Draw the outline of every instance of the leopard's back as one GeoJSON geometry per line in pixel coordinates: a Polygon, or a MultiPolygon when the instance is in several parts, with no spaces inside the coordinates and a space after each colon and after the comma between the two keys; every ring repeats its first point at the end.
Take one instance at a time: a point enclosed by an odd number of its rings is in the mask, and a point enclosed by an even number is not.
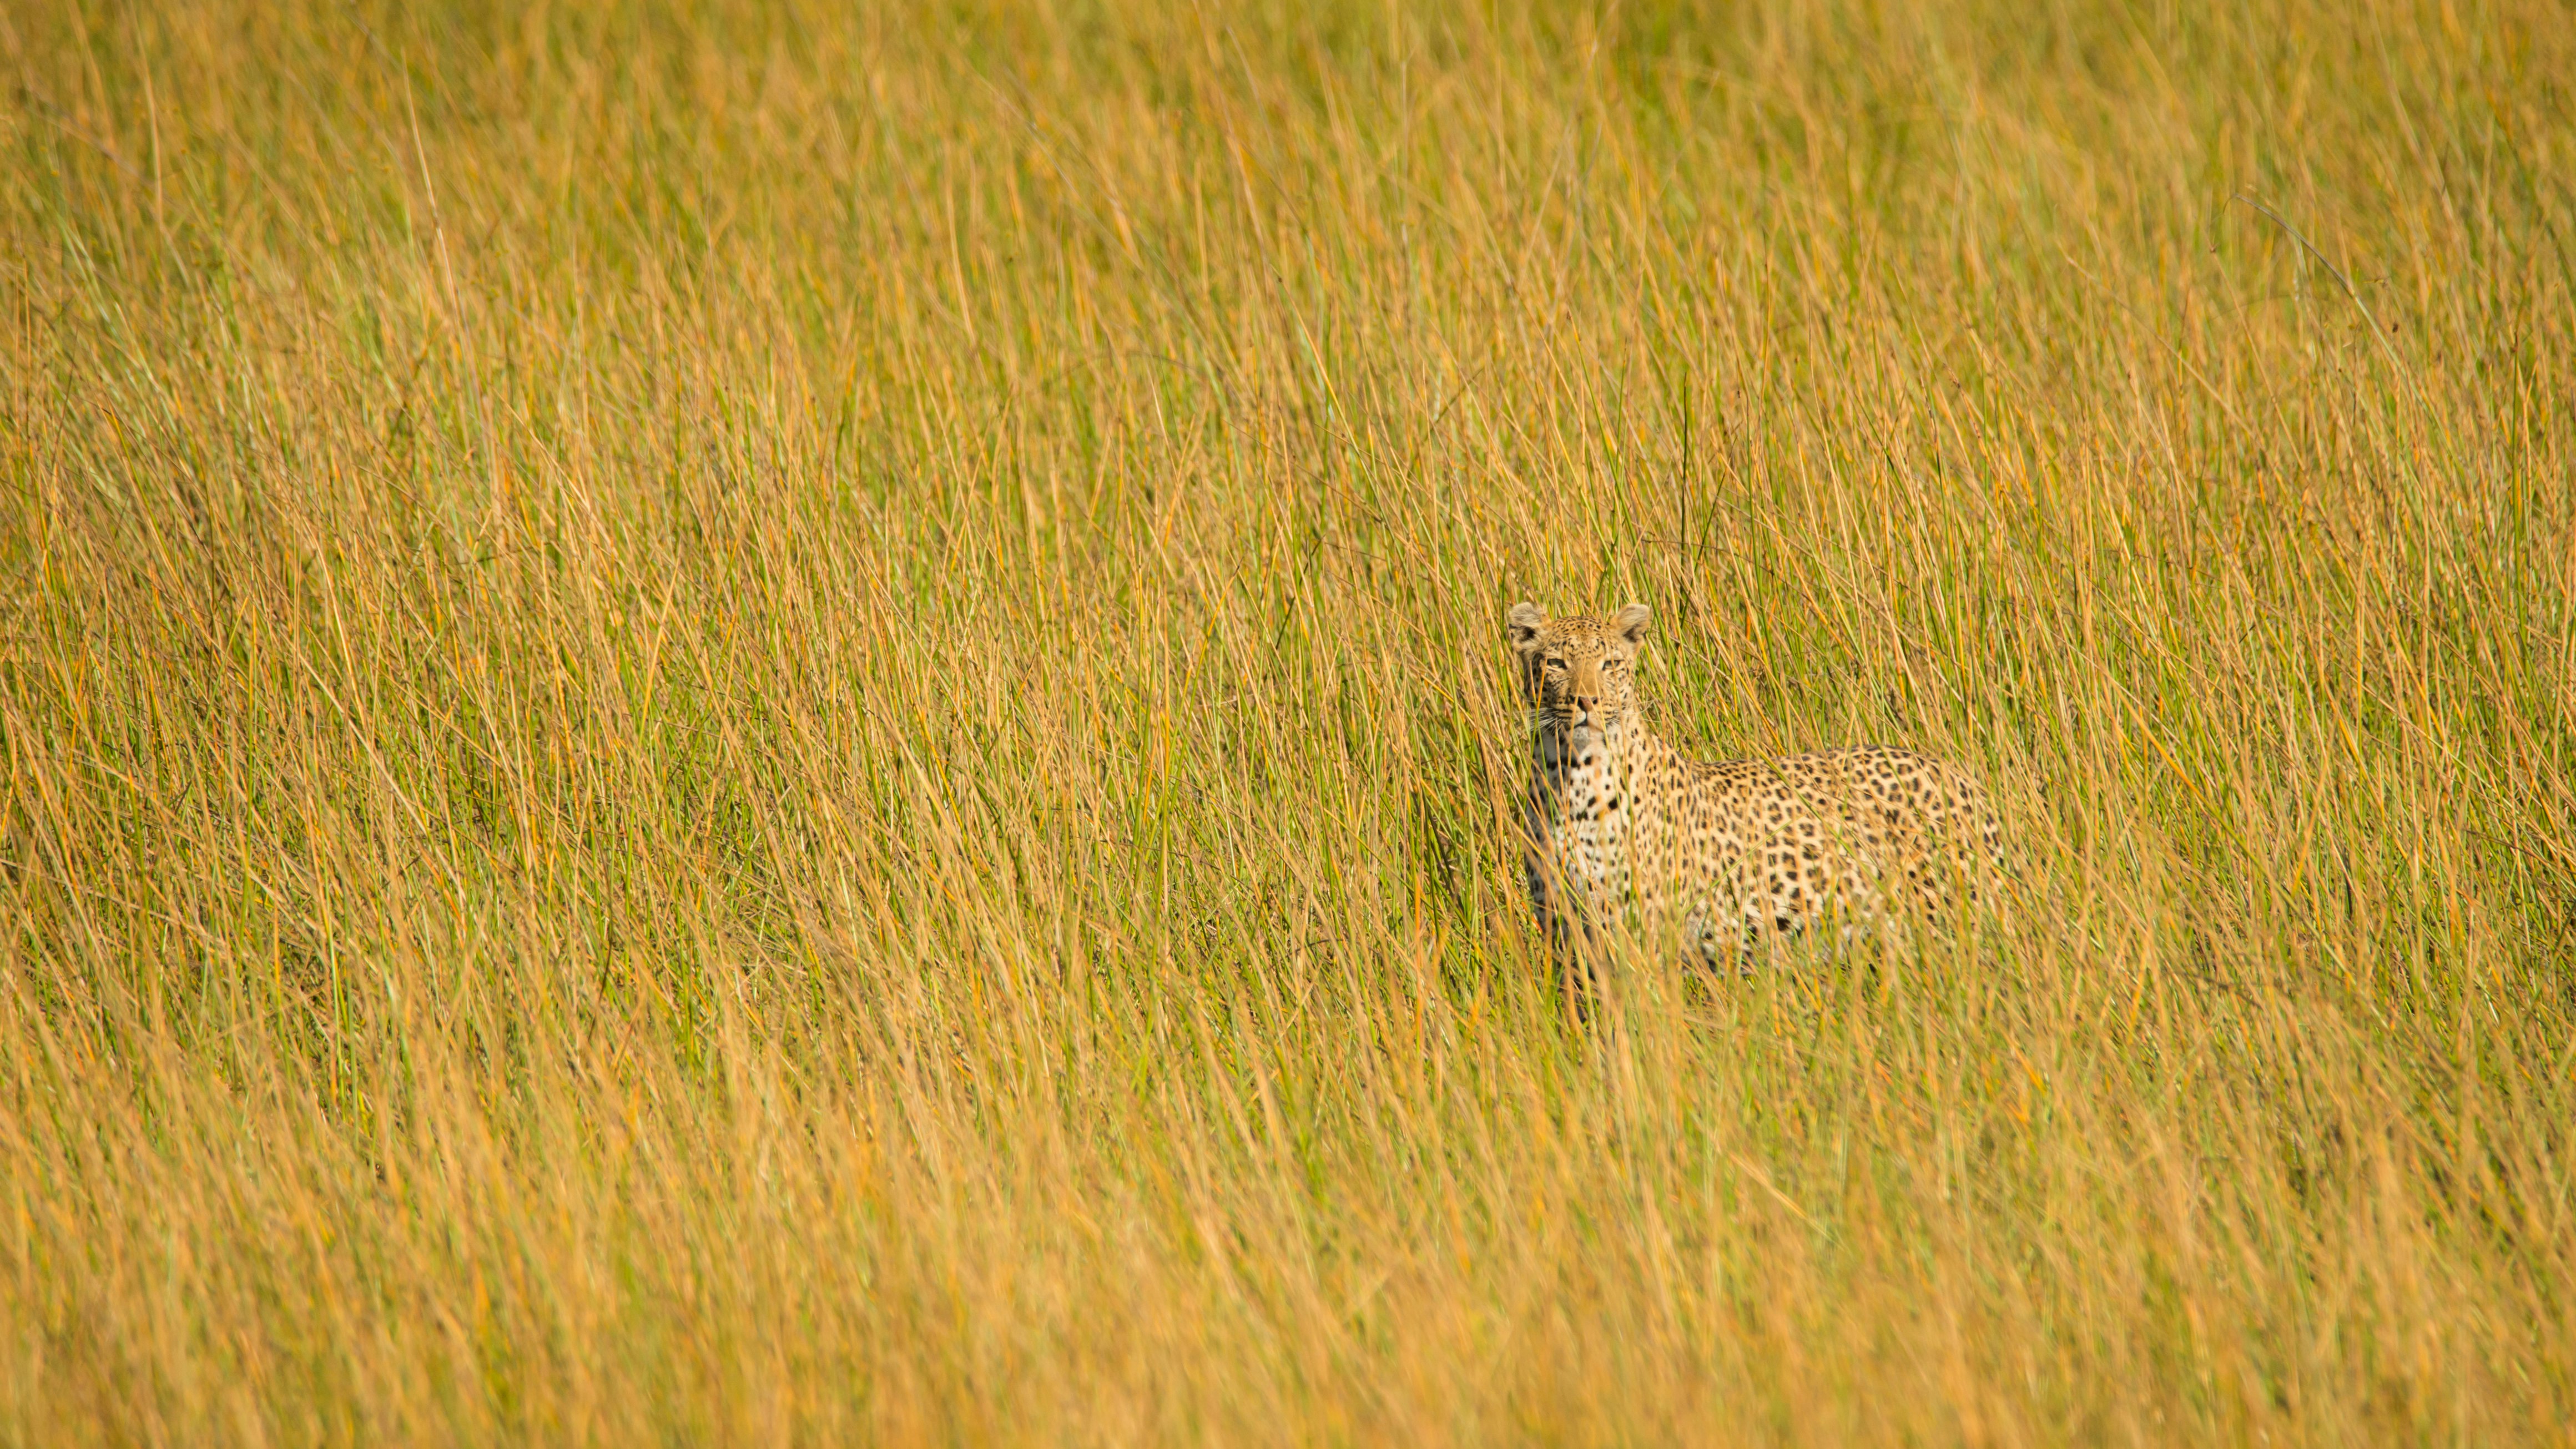
{"type": "Polygon", "coordinates": [[[1781,757],[1705,763],[1677,760],[1655,789],[1637,791],[1629,828],[1636,848],[1629,866],[1640,902],[1680,914],[1688,933],[1710,952],[1769,934],[1795,932],[1831,916],[1850,924],[1874,922],[1896,913],[1936,918],[1949,914],[1999,848],[1999,825],[1983,785],[1968,771],[1942,759],[1895,747],[1863,745],[1781,757]]]}

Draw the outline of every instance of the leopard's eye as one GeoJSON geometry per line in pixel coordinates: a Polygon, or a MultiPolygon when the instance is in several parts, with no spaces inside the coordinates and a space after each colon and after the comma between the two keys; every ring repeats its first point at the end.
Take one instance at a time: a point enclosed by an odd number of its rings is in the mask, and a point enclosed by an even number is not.
{"type": "Polygon", "coordinates": [[[1550,657],[1545,661],[1547,667],[1554,669],[1562,669],[1565,665],[1565,660],[1561,657],[1550,657]]]}

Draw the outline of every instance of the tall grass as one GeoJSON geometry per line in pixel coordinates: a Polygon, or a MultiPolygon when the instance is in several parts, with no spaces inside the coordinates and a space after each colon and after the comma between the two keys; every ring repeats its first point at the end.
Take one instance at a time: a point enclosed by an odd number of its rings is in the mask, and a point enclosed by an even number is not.
{"type": "Polygon", "coordinates": [[[2556,1438],[2576,1413],[2576,1035],[2576,195],[2576,28],[2553,0],[2227,5],[1243,6],[331,6],[294,1],[0,11],[0,570],[0,1442],[2365,1442],[2556,1438]],[[1641,954],[1588,1016],[1566,1010],[1520,899],[1512,815],[1526,747],[1499,620],[1524,595],[1560,611],[1651,603],[1650,715],[1705,758],[1874,739],[1949,753],[1994,781],[2020,853],[2021,903],[1947,937],[1713,982],[1641,954]]]}

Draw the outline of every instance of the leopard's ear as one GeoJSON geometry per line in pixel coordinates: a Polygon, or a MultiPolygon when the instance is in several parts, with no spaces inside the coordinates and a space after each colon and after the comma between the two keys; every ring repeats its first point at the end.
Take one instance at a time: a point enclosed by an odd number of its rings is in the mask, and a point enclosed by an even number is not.
{"type": "Polygon", "coordinates": [[[1622,638],[1632,646],[1641,644],[1645,636],[1652,612],[1644,604],[1632,603],[1620,609],[1611,621],[1622,638]]]}
{"type": "Polygon", "coordinates": [[[1525,655],[1533,651],[1537,646],[1545,620],[1540,610],[1532,602],[1524,601],[1513,606],[1507,616],[1507,631],[1510,642],[1516,652],[1525,655]]]}

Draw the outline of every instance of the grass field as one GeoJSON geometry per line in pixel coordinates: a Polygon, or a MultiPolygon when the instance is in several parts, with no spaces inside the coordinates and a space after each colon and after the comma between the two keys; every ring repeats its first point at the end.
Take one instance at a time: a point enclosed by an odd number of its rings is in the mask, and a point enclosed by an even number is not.
{"type": "Polygon", "coordinates": [[[1082,0],[839,7],[42,3],[0,13],[0,1443],[2563,1443],[2576,1390],[2576,27],[2556,0],[2178,6],[2014,3],[1132,8],[1082,0]],[[1568,1011],[1521,900],[1513,815],[1527,747],[1500,626],[1519,597],[1565,612],[1650,603],[1649,718],[1703,758],[1880,740],[1954,755],[1993,780],[2019,853],[2020,899],[1946,934],[1714,981],[1634,952],[1586,1017],[1568,1011]]]}

